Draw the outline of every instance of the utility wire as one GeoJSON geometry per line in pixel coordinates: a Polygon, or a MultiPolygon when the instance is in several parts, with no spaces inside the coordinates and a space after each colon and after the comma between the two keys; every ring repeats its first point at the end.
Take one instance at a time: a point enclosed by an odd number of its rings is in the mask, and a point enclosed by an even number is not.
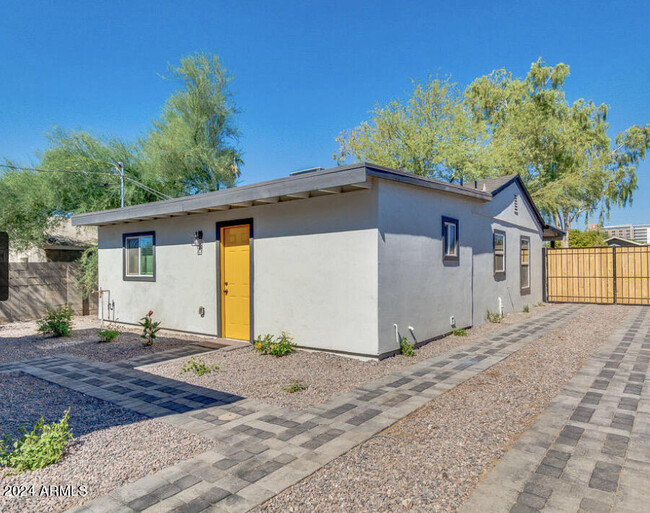
{"type": "Polygon", "coordinates": [[[59,172],[66,173],[94,174],[110,175],[114,175],[114,172],[110,171],[99,171],[77,170],[55,170],[47,169],[31,168],[27,167],[10,165],[6,164],[0,164],[0,167],[6,168],[14,170],[20,170],[40,172],[51,173],[59,172]]]}
{"type": "MultiPolygon", "coordinates": [[[[63,173],[92,174],[115,176],[117,174],[113,171],[99,171],[77,170],[58,170],[34,168],[10,165],[8,164],[0,164],[0,167],[15,170],[22,170],[49,173],[54,173],[58,172],[63,173]]],[[[152,194],[161,199],[172,199],[171,197],[139,182],[125,175],[124,178],[149,193],[152,194]]]]}

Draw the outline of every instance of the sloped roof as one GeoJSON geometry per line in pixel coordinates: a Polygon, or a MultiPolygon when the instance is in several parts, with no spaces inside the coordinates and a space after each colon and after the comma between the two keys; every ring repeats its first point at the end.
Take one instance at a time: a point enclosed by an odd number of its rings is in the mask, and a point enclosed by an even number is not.
{"type": "Polygon", "coordinates": [[[369,163],[359,163],[346,166],[292,175],[288,177],[207,193],[92,213],[79,214],[72,217],[72,226],[95,226],[211,212],[306,198],[316,196],[343,193],[370,187],[372,177],[459,195],[479,201],[490,201],[497,194],[513,182],[518,183],[544,231],[544,239],[549,240],[563,236],[564,232],[545,223],[521,179],[517,174],[477,181],[475,188],[474,182],[461,185],[412,174],[369,163]]]}

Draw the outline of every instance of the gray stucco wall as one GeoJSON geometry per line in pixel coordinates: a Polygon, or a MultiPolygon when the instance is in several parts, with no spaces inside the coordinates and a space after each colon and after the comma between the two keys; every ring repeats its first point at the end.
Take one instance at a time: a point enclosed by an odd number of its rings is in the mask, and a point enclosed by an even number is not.
{"type": "Polygon", "coordinates": [[[372,189],[247,208],[101,227],[99,231],[99,285],[110,292],[110,299],[115,301],[115,320],[134,324],[151,308],[164,327],[217,336],[218,324],[216,222],[254,218],[253,319],[255,335],[288,331],[300,346],[377,356],[398,348],[393,325],[397,323],[400,335],[411,336],[407,327],[412,326],[418,342],[450,332],[450,316],[454,316],[458,327],[485,323],[486,310],[497,311],[499,297],[507,313],[542,300],[541,229],[514,183],[489,202],[375,178],[372,189]],[[156,282],[123,281],[122,272],[122,234],[152,230],[156,232],[156,282]],[[459,263],[443,264],[441,241],[442,215],[459,219],[460,257],[459,263]],[[531,294],[522,297],[519,285],[519,236],[531,236],[531,294]],[[506,231],[506,274],[503,280],[493,274],[492,230],[506,231]],[[203,230],[204,246],[201,256],[191,244],[195,230],[203,230]],[[514,214],[514,194],[519,194],[519,214],[514,214]],[[199,316],[199,307],[205,307],[205,317],[199,316]]]}
{"type": "Polygon", "coordinates": [[[377,251],[376,190],[370,190],[212,213],[99,227],[99,286],[110,291],[110,298],[115,301],[115,319],[122,322],[136,323],[150,308],[166,328],[212,335],[218,334],[216,222],[253,217],[254,229],[253,256],[254,260],[253,305],[255,335],[288,331],[299,345],[338,351],[377,354],[377,251]],[[156,282],[124,281],[122,275],[122,234],[151,230],[156,232],[156,282]],[[195,230],[203,230],[204,244],[201,256],[191,244],[195,230]],[[198,312],[202,305],[206,311],[203,319],[198,312]]]}
{"type": "Polygon", "coordinates": [[[454,315],[457,327],[479,325],[485,322],[487,310],[498,311],[498,297],[502,299],[505,312],[522,309],[524,304],[533,304],[542,300],[541,256],[542,232],[531,211],[527,209],[517,186],[513,184],[503,191],[492,202],[483,202],[429,190],[415,188],[392,182],[380,181],[378,187],[379,217],[379,354],[394,350],[398,347],[393,324],[398,326],[400,336],[412,337],[408,328],[412,326],[416,341],[423,341],[450,332],[450,317],[454,315]],[[442,216],[459,219],[460,257],[458,263],[444,263],[442,257],[442,216]],[[522,297],[519,287],[519,235],[529,235],[531,240],[531,294],[522,297]],[[504,279],[495,277],[493,270],[492,232],[495,228],[506,232],[506,274],[504,279]],[[514,214],[514,193],[519,193],[519,214],[514,214]]]}

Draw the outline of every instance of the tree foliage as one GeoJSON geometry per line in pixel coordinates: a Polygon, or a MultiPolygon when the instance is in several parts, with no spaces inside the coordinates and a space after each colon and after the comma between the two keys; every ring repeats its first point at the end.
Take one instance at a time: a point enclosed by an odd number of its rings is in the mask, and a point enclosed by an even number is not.
{"type": "Polygon", "coordinates": [[[607,233],[599,230],[591,230],[583,231],[576,229],[571,229],[569,240],[570,242],[569,247],[590,247],[605,246],[607,245],[606,240],[609,237],[607,233]]]}
{"type": "Polygon", "coordinates": [[[361,161],[368,161],[443,180],[452,180],[520,174],[545,218],[568,232],[579,216],[606,218],[612,207],[630,205],[637,183],[636,169],[650,146],[650,125],[629,127],[612,140],[608,134],[607,105],[581,99],[569,104],[563,89],[569,74],[569,67],[562,63],[549,67],[539,58],[524,78],[517,78],[503,68],[476,79],[462,92],[451,82],[431,78],[425,85],[417,84],[408,101],[393,100],[371,111],[371,118],[353,130],[344,132],[338,137],[339,151],[334,157],[340,164],[349,158],[361,161]]]}
{"type": "Polygon", "coordinates": [[[382,106],[378,104],[371,112],[371,119],[352,130],[341,133],[337,139],[340,149],[334,157],[340,165],[349,158],[406,170],[415,174],[448,181],[473,178],[480,172],[475,167],[482,149],[482,133],[472,121],[462,93],[456,83],[431,77],[425,84],[415,83],[412,95],[406,102],[395,99],[382,106]]]}
{"type": "Polygon", "coordinates": [[[611,140],[608,134],[607,105],[581,99],[569,104],[562,89],[569,75],[569,67],[562,63],[548,67],[540,59],[533,63],[525,79],[516,78],[503,69],[476,80],[467,88],[466,95],[477,123],[484,123],[489,135],[490,142],[483,163],[488,175],[520,174],[537,205],[545,216],[567,232],[578,217],[597,215],[602,218],[608,214],[613,205],[624,206],[631,203],[633,193],[637,186],[636,170],[650,143],[650,126],[632,126],[611,140]]]}
{"type": "Polygon", "coordinates": [[[0,169],[0,197],[4,198],[0,210],[0,227],[9,232],[12,247],[18,249],[42,243],[57,224],[72,214],[120,207],[119,177],[114,166],[122,161],[127,179],[125,189],[125,204],[130,205],[159,200],[157,196],[133,184],[132,179],[169,196],[200,193],[234,185],[238,175],[237,164],[241,162],[241,155],[236,146],[238,133],[233,121],[237,112],[228,88],[231,78],[221,66],[217,57],[203,54],[182,58],[178,67],[170,66],[170,78],[179,81],[180,87],[165,103],[160,119],[153,123],[153,128],[141,138],[131,141],[97,135],[81,130],[72,130],[55,127],[46,135],[48,146],[39,157],[38,168],[53,170],[83,170],[85,173],[65,172],[42,173],[21,169],[0,169]]]}

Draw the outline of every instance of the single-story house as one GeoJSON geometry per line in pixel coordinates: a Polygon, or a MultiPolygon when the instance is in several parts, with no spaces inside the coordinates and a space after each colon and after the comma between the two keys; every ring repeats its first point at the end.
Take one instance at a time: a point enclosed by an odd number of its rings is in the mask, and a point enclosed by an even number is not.
{"type": "Polygon", "coordinates": [[[252,341],[259,335],[289,332],[298,346],[360,356],[380,358],[397,352],[402,335],[420,344],[450,332],[452,328],[484,324],[487,312],[511,312],[542,301],[542,241],[562,237],[562,232],[545,224],[520,178],[515,175],[461,185],[448,183],[365,163],[291,175],[285,178],[198,195],[73,216],[73,224],[98,226],[99,284],[116,322],[135,324],[150,309],[167,329],[252,341]]]}
{"type": "Polygon", "coordinates": [[[617,237],[613,236],[605,240],[605,243],[610,247],[628,247],[645,246],[646,244],[632,240],[626,239],[621,237],[617,237]]]}
{"type": "Polygon", "coordinates": [[[97,228],[92,226],[82,227],[73,227],[70,219],[64,219],[48,235],[47,240],[25,250],[12,250],[9,254],[9,261],[15,263],[73,262],[79,260],[86,249],[97,244],[97,228]]]}

